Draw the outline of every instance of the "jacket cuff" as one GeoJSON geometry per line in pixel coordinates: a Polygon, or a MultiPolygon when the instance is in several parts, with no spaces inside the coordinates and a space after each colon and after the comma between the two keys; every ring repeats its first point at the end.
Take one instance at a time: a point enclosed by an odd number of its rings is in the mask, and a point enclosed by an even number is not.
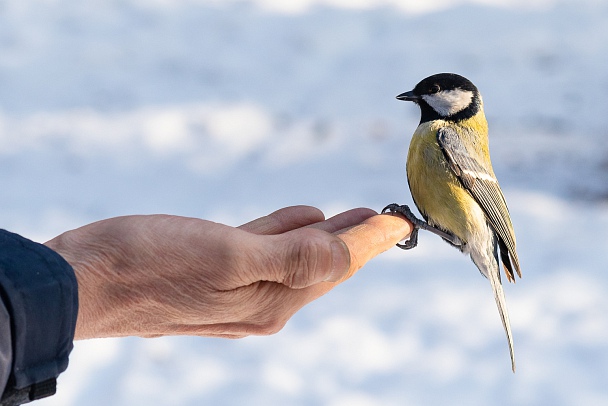
{"type": "MultiPolygon", "coordinates": [[[[0,311],[3,306],[10,320],[10,338],[6,333],[6,326],[0,326],[0,359],[12,359],[10,371],[5,382],[0,381],[1,405],[17,405],[55,394],[57,376],[67,368],[69,354],[72,349],[78,309],[77,283],[73,269],[61,256],[44,245],[36,243],[4,230],[0,230],[0,311]],[[2,338],[3,333],[6,340],[11,340],[8,345],[2,338]]],[[[0,379],[4,368],[0,365],[0,379]]]]}

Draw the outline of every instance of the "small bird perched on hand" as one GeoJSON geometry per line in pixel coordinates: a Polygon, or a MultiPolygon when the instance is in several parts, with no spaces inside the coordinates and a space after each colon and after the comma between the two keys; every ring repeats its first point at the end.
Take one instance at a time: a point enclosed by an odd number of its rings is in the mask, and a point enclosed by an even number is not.
{"type": "Polygon", "coordinates": [[[417,84],[413,90],[398,95],[396,99],[415,102],[421,108],[421,121],[414,133],[410,145],[406,164],[408,182],[414,202],[426,222],[416,218],[407,206],[392,204],[382,210],[403,213],[415,226],[409,240],[397,246],[406,249],[416,247],[419,228],[433,232],[471,258],[481,273],[489,279],[508,341],[513,373],[515,369],[512,334],[500,275],[499,256],[509,282],[515,282],[514,272],[521,277],[514,232],[506,202],[492,168],[489,152],[487,123],[483,110],[482,98],[476,86],[464,77],[450,73],[442,73],[428,77],[417,84]]]}

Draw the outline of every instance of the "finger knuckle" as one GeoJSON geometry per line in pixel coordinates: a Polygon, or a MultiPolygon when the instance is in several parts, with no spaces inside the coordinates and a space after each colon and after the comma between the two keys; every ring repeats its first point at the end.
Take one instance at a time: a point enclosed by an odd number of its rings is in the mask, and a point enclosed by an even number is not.
{"type": "Polygon", "coordinates": [[[289,268],[285,278],[284,284],[294,288],[299,288],[308,286],[317,279],[316,274],[322,269],[323,255],[323,249],[313,234],[309,236],[304,236],[292,246],[289,264],[289,268]]]}

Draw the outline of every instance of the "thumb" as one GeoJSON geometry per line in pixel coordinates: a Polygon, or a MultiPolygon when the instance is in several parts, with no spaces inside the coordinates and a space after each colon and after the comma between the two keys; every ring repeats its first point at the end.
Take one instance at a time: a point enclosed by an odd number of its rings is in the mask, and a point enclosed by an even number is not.
{"type": "Polygon", "coordinates": [[[267,236],[265,239],[272,264],[265,270],[269,273],[264,280],[271,280],[295,289],[301,289],[322,282],[335,282],[346,276],[350,266],[350,254],[347,246],[340,238],[321,230],[309,228],[302,228],[275,236],[267,236]]]}

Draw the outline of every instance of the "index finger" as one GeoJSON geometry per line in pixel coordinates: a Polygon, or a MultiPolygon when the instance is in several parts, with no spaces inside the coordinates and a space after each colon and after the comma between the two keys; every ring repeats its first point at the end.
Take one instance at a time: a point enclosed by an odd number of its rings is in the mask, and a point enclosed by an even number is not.
{"type": "Polygon", "coordinates": [[[280,209],[266,216],[253,220],[238,227],[240,229],[259,235],[269,235],[280,234],[294,229],[325,221],[325,217],[322,211],[317,208],[309,206],[300,205],[298,206],[293,206],[280,209]]]}
{"type": "Polygon", "coordinates": [[[358,224],[377,214],[374,210],[367,208],[354,208],[338,214],[326,220],[309,225],[308,227],[315,228],[331,233],[335,233],[339,231],[358,224]]]}

